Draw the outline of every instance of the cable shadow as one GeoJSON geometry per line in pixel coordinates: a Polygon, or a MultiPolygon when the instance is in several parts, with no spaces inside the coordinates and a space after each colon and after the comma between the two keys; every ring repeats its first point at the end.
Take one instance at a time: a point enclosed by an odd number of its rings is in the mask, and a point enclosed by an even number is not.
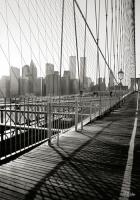
{"type": "MultiPolygon", "coordinates": [[[[118,151],[118,158],[121,154],[121,150],[117,146],[111,160],[101,165],[102,158],[100,158],[99,152],[102,148],[102,154],[104,157],[104,150],[108,148],[107,144],[102,144],[100,141],[96,140],[101,133],[107,128],[109,128],[112,122],[98,132],[91,138],[72,153],[68,154],[64,147],[58,146],[50,146],[63,160],[59,163],[36,184],[26,195],[24,199],[43,199],[41,200],[48,199],[80,199],[78,200],[85,199],[103,199],[107,198],[108,200],[114,198],[112,199],[117,199],[119,192],[121,183],[119,185],[120,179],[117,181],[115,181],[119,173],[120,175],[120,170],[123,171],[123,165],[120,165],[119,160],[117,164],[112,165],[112,160],[118,151]],[[110,179],[109,173],[110,175],[113,173],[118,174],[113,178],[110,179]],[[112,190],[106,194],[106,192],[110,187],[112,190]],[[98,151],[93,153],[93,152],[96,147],[98,151]],[[107,170],[106,174],[103,173],[107,170]]],[[[110,156],[106,155],[104,160],[110,156]]],[[[126,148],[125,146],[121,148],[126,148]]]]}

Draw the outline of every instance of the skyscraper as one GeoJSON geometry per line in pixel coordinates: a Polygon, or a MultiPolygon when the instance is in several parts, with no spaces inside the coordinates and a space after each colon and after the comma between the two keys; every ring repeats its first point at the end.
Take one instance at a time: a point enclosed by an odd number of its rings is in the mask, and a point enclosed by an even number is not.
{"type": "Polygon", "coordinates": [[[45,72],[46,70],[46,76],[52,74],[54,74],[54,65],[50,63],[46,63],[46,67],[45,72]]]}
{"type": "Polygon", "coordinates": [[[37,78],[37,68],[33,61],[34,60],[31,60],[30,65],[30,73],[31,75],[34,79],[37,78]]]}
{"type": "Polygon", "coordinates": [[[19,93],[19,85],[20,73],[20,69],[15,67],[10,67],[10,95],[13,96],[13,97],[18,95],[19,93]]]}
{"type": "Polygon", "coordinates": [[[30,89],[29,87],[30,93],[35,93],[36,84],[37,74],[37,69],[32,59],[31,61],[30,66],[29,70],[30,68],[29,73],[30,71],[29,78],[29,83],[30,89]]]}
{"type": "Polygon", "coordinates": [[[83,86],[84,82],[84,81],[86,77],[86,57],[80,57],[80,83],[83,89],[84,88],[84,84],[83,86]]]}
{"type": "Polygon", "coordinates": [[[32,78],[30,72],[30,66],[28,65],[24,65],[22,68],[22,77],[20,79],[20,95],[25,95],[30,93],[31,91],[32,93],[31,88],[32,82],[32,78]]]}
{"type": "Polygon", "coordinates": [[[1,80],[0,81],[0,97],[9,97],[10,92],[9,83],[10,85],[10,80],[9,76],[2,76],[1,80]]]}
{"type": "Polygon", "coordinates": [[[54,87],[54,95],[57,96],[60,94],[60,79],[59,72],[58,71],[54,71],[53,85],[54,87]]]}
{"type": "Polygon", "coordinates": [[[46,95],[54,95],[54,65],[50,63],[47,63],[46,66],[46,70],[45,68],[46,74],[46,95]]]}
{"type": "Polygon", "coordinates": [[[70,79],[70,75],[71,75],[70,71],[66,70],[65,69],[63,76],[64,77],[66,77],[70,79]]]}
{"type": "Polygon", "coordinates": [[[22,78],[30,79],[29,78],[30,73],[30,69],[29,65],[24,65],[22,68],[22,78]]]}
{"type": "Polygon", "coordinates": [[[75,79],[76,77],[76,56],[70,56],[69,59],[69,63],[70,75],[70,79],[75,79]]]}
{"type": "Polygon", "coordinates": [[[70,71],[64,71],[64,72],[61,82],[61,93],[64,95],[69,95],[70,93],[70,71]]]}

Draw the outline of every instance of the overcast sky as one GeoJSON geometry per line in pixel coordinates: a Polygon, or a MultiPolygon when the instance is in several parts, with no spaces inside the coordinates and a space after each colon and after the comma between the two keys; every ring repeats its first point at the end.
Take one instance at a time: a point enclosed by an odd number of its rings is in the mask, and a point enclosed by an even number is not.
{"type": "MultiPolygon", "coordinates": [[[[30,21],[32,25],[32,40],[31,42],[32,48],[36,55],[32,55],[35,63],[39,66],[39,63],[41,67],[38,67],[38,71],[41,76],[44,72],[46,62],[50,62],[55,64],[55,69],[59,69],[60,47],[60,38],[61,28],[60,24],[61,18],[61,0],[46,0],[46,7],[42,5],[44,5],[44,0],[34,1],[36,0],[20,0],[22,9],[23,9],[23,15],[21,11],[20,13],[21,27],[23,28],[25,36],[23,36],[23,33],[19,31],[19,27],[16,22],[15,17],[19,20],[18,5],[18,0],[7,0],[5,1],[9,2],[7,13],[8,11],[8,19],[10,26],[11,33],[8,34],[10,39],[10,64],[20,68],[25,64],[29,64],[31,60],[31,54],[29,45],[30,41],[27,42],[25,38],[29,38],[30,34],[29,27],[25,20],[26,19],[29,23],[29,15],[27,7],[29,1],[32,17],[31,15],[30,21]],[[43,24],[47,23],[47,40],[46,45],[44,39],[45,35],[44,28],[40,21],[37,17],[36,13],[37,11],[39,16],[42,16],[42,20],[43,24]],[[40,45],[42,48],[42,52],[38,51],[38,46],[36,42],[38,39],[38,34],[37,21],[39,26],[39,37],[40,45]],[[12,40],[11,32],[13,37],[18,44],[18,49],[12,40]],[[19,52],[21,48],[22,44],[22,49],[24,56],[24,60],[21,56],[19,52]],[[36,3],[32,4],[32,2],[39,2],[39,9],[36,3]],[[20,43],[20,39],[19,34],[21,34],[21,46],[20,43]],[[13,8],[14,13],[16,16],[13,15],[12,10],[13,8]],[[46,46],[48,48],[46,52],[46,50],[46,46]]],[[[70,1],[66,1],[65,21],[64,28],[64,51],[65,53],[63,57],[63,70],[68,69],[68,65],[69,61],[68,59],[70,55],[75,55],[74,26],[72,23],[73,19],[73,12],[70,5],[68,5],[70,1]]],[[[136,0],[136,46],[137,68],[137,75],[140,74],[140,0],[136,0]]],[[[7,47],[8,43],[7,36],[7,32],[5,24],[3,17],[6,19],[5,7],[4,0],[0,0],[0,10],[4,16],[0,16],[0,24],[1,28],[0,35],[0,45],[1,43],[5,52],[8,59],[8,54],[7,47]]],[[[88,62],[95,66],[96,66],[96,47],[95,43],[91,42],[91,36],[87,33],[87,54],[95,56],[89,56],[88,62]]],[[[84,23],[79,24],[77,23],[79,34],[78,32],[79,52],[79,56],[83,56],[84,27],[84,23]],[[79,31],[80,29],[83,31],[79,31]]],[[[1,60],[0,65],[0,76],[9,74],[9,66],[7,61],[2,51],[0,53],[1,60]]],[[[104,8],[104,0],[101,0],[102,8],[101,6],[102,23],[101,30],[101,34],[105,29],[105,25],[104,21],[105,17],[104,8]]],[[[97,70],[88,64],[87,75],[93,74],[96,75],[95,70],[97,70]]],[[[94,0],[89,0],[89,9],[94,9],[94,0]]],[[[104,43],[105,39],[104,38],[100,44],[100,45],[104,52],[104,43]]],[[[85,5],[85,0],[78,0],[81,6],[85,5]]],[[[94,20],[95,16],[93,11],[91,14],[91,19],[94,20]]],[[[91,22],[95,24],[95,20],[91,22]]],[[[95,33],[95,29],[93,29],[94,35],[95,33]]],[[[96,26],[91,26],[94,28],[96,26]]]]}

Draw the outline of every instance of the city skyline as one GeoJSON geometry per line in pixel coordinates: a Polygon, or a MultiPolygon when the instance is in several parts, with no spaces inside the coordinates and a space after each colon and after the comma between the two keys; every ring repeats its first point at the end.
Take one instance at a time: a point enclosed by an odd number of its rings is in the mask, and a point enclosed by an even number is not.
{"type": "Polygon", "coordinates": [[[30,65],[23,65],[21,71],[19,68],[12,66],[10,68],[10,76],[5,76],[5,75],[1,77],[0,82],[1,97],[16,96],[29,94],[33,94],[38,96],[50,95],[57,96],[61,94],[62,95],[76,94],[79,90],[79,82],[80,84],[80,90],[88,91],[90,88],[91,84],[94,85],[94,83],[91,79],[91,78],[87,76],[85,72],[86,66],[86,58],[82,57],[79,59],[81,60],[80,65],[80,70],[79,79],[78,76],[77,78],[75,73],[76,69],[76,56],[70,56],[69,59],[69,70],[64,70],[62,74],[60,80],[60,73],[54,69],[54,64],[50,63],[46,63],[45,66],[45,75],[41,77],[38,75],[37,68],[33,60],[31,60],[30,65]]]}
{"type": "MultiPolygon", "coordinates": [[[[0,53],[1,61],[1,65],[0,78],[3,74],[8,75],[10,66],[15,66],[21,69],[23,65],[30,62],[32,58],[37,66],[37,70],[40,77],[44,76],[45,72],[44,66],[46,62],[49,63],[53,63],[55,67],[55,70],[59,71],[60,67],[60,50],[61,42],[60,44],[61,26],[58,25],[61,24],[61,14],[62,2],[54,1],[50,2],[41,0],[39,6],[37,1],[36,3],[30,2],[28,6],[26,1],[20,2],[19,7],[15,0],[12,4],[10,0],[5,0],[6,5],[2,1],[1,8],[1,14],[0,23],[3,29],[3,33],[0,37],[0,44],[1,49],[0,53]],[[35,11],[34,7],[38,7],[39,8],[35,11]],[[6,15],[6,6],[7,8],[7,18],[6,15]],[[18,22],[17,17],[20,21],[18,22]],[[15,16],[13,13],[14,10],[15,16]]],[[[62,71],[68,70],[69,64],[69,55],[76,55],[75,39],[73,18],[72,1],[66,1],[65,8],[65,14],[64,31],[63,40],[62,71]]],[[[87,32],[86,48],[87,66],[87,75],[95,81],[99,75],[93,72],[97,71],[97,47],[88,31],[87,32]]],[[[79,57],[84,57],[84,29],[85,25],[82,18],[76,10],[77,24],[77,30],[79,57]]],[[[93,21],[93,11],[94,5],[92,1],[88,1],[88,12],[87,21],[90,26],[93,33],[96,39],[95,18],[93,21]]],[[[99,36],[101,41],[99,45],[104,55],[105,55],[105,40],[105,15],[101,16],[100,30],[101,29],[99,36]]],[[[105,76],[107,80],[109,78],[109,73],[107,68],[101,55],[100,56],[100,69],[101,77],[105,76]]],[[[78,0],[79,4],[82,9],[83,13],[85,13],[85,1],[78,0]]],[[[108,21],[110,26],[111,14],[111,7],[109,2],[108,21]]],[[[101,6],[101,12],[105,14],[105,1],[102,1],[101,6]]],[[[114,71],[116,79],[118,80],[118,71],[120,67],[126,67],[117,65],[117,69],[114,71]]],[[[114,65],[113,56],[112,52],[111,62],[110,66],[112,70],[114,65]]],[[[109,44],[110,42],[110,27],[109,29],[109,44]]],[[[78,67],[76,67],[76,76],[78,73],[78,67]]],[[[123,81],[127,84],[127,79],[123,81]]]]}

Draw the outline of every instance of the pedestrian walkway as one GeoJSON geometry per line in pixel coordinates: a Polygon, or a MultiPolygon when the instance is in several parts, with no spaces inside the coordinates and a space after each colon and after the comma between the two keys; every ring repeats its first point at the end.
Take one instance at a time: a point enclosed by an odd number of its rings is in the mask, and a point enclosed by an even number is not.
{"type": "MultiPolygon", "coordinates": [[[[30,200],[34,199],[38,200],[57,199],[63,200],[67,199],[76,200],[87,199],[91,200],[102,199],[113,200],[121,198],[122,199],[138,199],[138,195],[140,195],[140,120],[140,114],[139,109],[136,113],[137,101],[137,92],[129,97],[121,108],[115,110],[101,119],[95,121],[85,126],[83,132],[70,132],[60,135],[59,146],[58,146],[54,137],[51,148],[47,143],[45,143],[39,146],[29,152],[10,162],[0,166],[0,200],[28,199],[30,200]],[[130,191],[127,191],[126,196],[122,196],[121,190],[125,193],[123,184],[129,153],[131,136],[134,128],[134,123],[136,116],[138,119],[136,130],[136,138],[134,138],[135,145],[134,154],[134,163],[132,157],[132,173],[128,174],[130,182],[130,191]]],[[[129,189],[126,185],[125,189],[129,189]]]]}

